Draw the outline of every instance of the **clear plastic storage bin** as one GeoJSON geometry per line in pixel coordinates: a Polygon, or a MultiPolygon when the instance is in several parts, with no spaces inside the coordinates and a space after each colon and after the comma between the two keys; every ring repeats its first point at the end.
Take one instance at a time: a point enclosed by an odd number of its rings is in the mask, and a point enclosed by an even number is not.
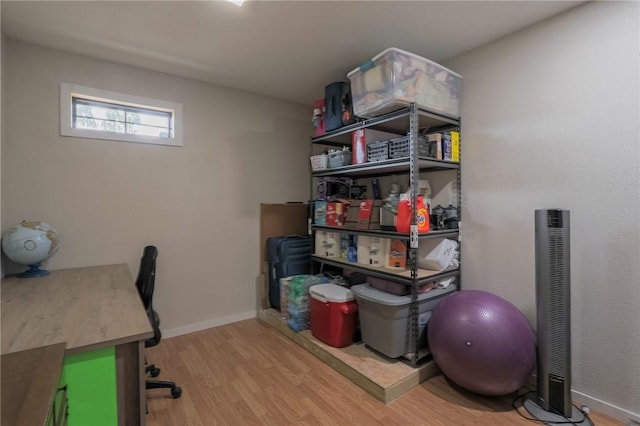
{"type": "Polygon", "coordinates": [[[339,151],[335,151],[328,154],[328,168],[334,168],[343,166],[350,165],[352,160],[352,155],[351,151],[347,150],[343,150],[339,151]]]}
{"type": "Polygon", "coordinates": [[[461,76],[434,62],[414,54],[395,48],[390,48],[385,50],[368,62],[353,70],[348,74],[351,84],[354,114],[361,117],[372,117],[384,114],[405,107],[414,102],[420,107],[428,110],[455,118],[459,118],[459,96],[461,85],[461,76]]]}

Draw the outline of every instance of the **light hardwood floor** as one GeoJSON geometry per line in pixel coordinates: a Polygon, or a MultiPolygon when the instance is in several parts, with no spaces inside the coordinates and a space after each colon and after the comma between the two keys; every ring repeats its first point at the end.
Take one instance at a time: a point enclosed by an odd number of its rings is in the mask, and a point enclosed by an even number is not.
{"type": "MultiPolygon", "coordinates": [[[[163,369],[158,379],[175,380],[183,389],[182,398],[173,400],[167,390],[147,390],[148,409],[147,422],[148,426],[285,425],[364,425],[406,426],[433,425],[531,425],[536,424],[520,417],[511,407],[511,398],[492,398],[476,396],[452,385],[441,375],[432,378],[388,404],[375,399],[298,345],[256,319],[252,319],[164,340],[158,346],[147,349],[148,360],[163,369]]],[[[592,411],[591,418],[597,426],[621,425],[625,424],[592,411]]]]}

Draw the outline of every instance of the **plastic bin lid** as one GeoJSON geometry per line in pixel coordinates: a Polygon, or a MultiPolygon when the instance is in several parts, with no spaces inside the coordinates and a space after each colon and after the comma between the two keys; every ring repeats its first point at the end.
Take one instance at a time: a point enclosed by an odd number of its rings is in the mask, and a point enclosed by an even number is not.
{"type": "Polygon", "coordinates": [[[342,286],[330,283],[326,284],[320,284],[314,285],[309,288],[309,292],[312,297],[323,302],[346,302],[355,300],[352,291],[342,286]]]}
{"type": "Polygon", "coordinates": [[[351,71],[347,75],[348,78],[359,72],[364,72],[369,69],[373,67],[380,59],[391,52],[395,52],[418,59],[418,60],[432,64],[437,66],[441,68],[451,74],[461,79],[463,78],[460,75],[445,67],[435,62],[423,57],[418,55],[395,47],[391,47],[386,49],[372,58],[372,59],[362,64],[351,71]]]}
{"type": "MultiPolygon", "coordinates": [[[[352,286],[351,289],[355,295],[357,300],[359,298],[369,301],[388,306],[401,306],[411,304],[411,295],[401,296],[386,292],[372,287],[368,284],[359,284],[361,285],[352,286]]],[[[424,293],[421,293],[417,295],[419,302],[455,291],[456,287],[454,285],[450,285],[444,289],[436,288],[424,293]]]]}

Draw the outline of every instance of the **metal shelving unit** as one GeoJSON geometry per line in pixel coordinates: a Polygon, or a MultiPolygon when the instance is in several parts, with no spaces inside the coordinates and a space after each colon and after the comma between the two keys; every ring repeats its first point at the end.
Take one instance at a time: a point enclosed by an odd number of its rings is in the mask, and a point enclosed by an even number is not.
{"type": "Polygon", "coordinates": [[[391,280],[411,286],[411,296],[409,341],[414,342],[413,350],[404,356],[414,368],[427,355],[428,351],[418,351],[418,315],[418,286],[424,283],[460,275],[460,270],[441,272],[422,270],[417,267],[418,240],[426,238],[459,237],[459,230],[434,231],[420,235],[416,224],[417,186],[420,172],[430,171],[457,170],[458,211],[460,211],[460,163],[423,157],[418,155],[418,134],[422,132],[433,132],[460,129],[460,120],[427,111],[412,104],[408,107],[376,118],[364,120],[311,139],[311,151],[317,145],[338,147],[351,146],[351,133],[357,130],[367,128],[399,134],[407,134],[409,138],[409,157],[340,167],[312,172],[312,179],[316,177],[334,176],[366,178],[404,173],[409,174],[412,200],[412,209],[411,230],[410,234],[394,232],[311,225],[311,231],[322,230],[344,233],[402,239],[408,242],[407,270],[400,272],[358,264],[316,255],[312,256],[313,261],[323,264],[352,269],[369,275],[391,280]]]}
{"type": "Polygon", "coordinates": [[[460,274],[458,269],[444,272],[433,271],[422,269],[416,269],[416,278],[411,276],[412,270],[406,270],[399,272],[395,270],[377,267],[371,267],[364,265],[351,263],[337,259],[317,255],[313,255],[312,258],[315,261],[335,266],[358,270],[369,275],[410,285],[414,283],[420,284],[443,279],[460,274]]]}
{"type": "MultiPolygon", "coordinates": [[[[356,165],[345,166],[324,170],[312,172],[313,177],[338,176],[349,176],[366,178],[397,173],[404,173],[409,172],[411,163],[407,157],[400,159],[392,159],[356,165]]],[[[419,157],[416,163],[416,167],[421,171],[433,171],[459,169],[459,163],[443,160],[437,160],[423,157],[419,157]]]]}
{"type": "Polygon", "coordinates": [[[417,129],[429,129],[429,131],[436,132],[459,127],[460,121],[456,119],[443,115],[430,112],[424,109],[419,108],[414,105],[382,116],[363,120],[327,133],[321,136],[315,137],[311,139],[311,143],[321,143],[322,145],[337,146],[351,146],[351,132],[361,129],[367,128],[394,133],[402,133],[407,131],[411,127],[410,118],[414,110],[418,115],[417,129]]]}
{"type": "MultiPolygon", "coordinates": [[[[386,238],[391,238],[405,240],[409,240],[409,234],[389,231],[375,230],[364,230],[349,228],[318,225],[313,225],[310,227],[314,230],[322,230],[332,232],[337,232],[356,235],[362,235],[386,238]]],[[[435,238],[447,238],[456,237],[460,234],[458,230],[440,230],[438,231],[432,231],[428,233],[423,233],[418,236],[419,239],[435,238]]]]}

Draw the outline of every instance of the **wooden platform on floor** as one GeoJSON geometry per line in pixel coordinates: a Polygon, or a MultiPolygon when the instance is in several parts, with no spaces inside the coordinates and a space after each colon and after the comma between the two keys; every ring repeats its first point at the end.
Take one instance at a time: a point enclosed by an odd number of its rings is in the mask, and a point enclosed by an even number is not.
{"type": "Polygon", "coordinates": [[[416,386],[439,373],[439,369],[431,359],[415,368],[398,359],[391,359],[371,350],[362,343],[356,343],[344,348],[335,348],[325,344],[314,337],[310,330],[295,332],[289,328],[285,321],[281,318],[279,312],[273,309],[264,309],[258,311],[258,318],[265,323],[275,328],[282,334],[301,346],[377,399],[387,403],[397,398],[416,386]]]}

